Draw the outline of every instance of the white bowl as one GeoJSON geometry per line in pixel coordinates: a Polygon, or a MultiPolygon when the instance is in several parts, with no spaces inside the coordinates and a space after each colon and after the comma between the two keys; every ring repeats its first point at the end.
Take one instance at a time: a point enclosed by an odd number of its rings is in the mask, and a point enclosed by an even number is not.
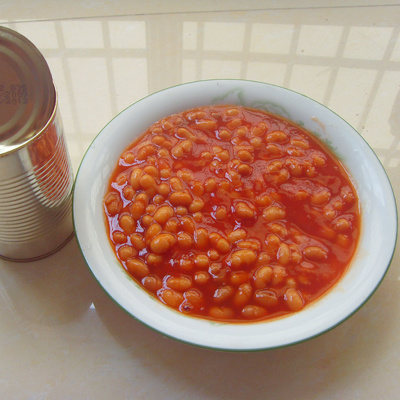
{"type": "Polygon", "coordinates": [[[146,325],[162,334],[193,345],[222,350],[245,351],[269,349],[294,344],[314,337],[334,327],[346,319],[362,306],[378,287],[390,264],[394,251],[397,232],[397,212],[393,192],[386,173],[372,150],[358,133],[335,113],[309,98],[287,89],[259,82],[238,80],[211,80],[190,83],[166,89],[151,95],[132,105],[114,118],[96,137],[84,157],[76,177],[73,202],[73,216],[77,238],[83,255],[90,269],[102,287],[123,309],[146,325]],[[115,256],[108,239],[103,214],[102,202],[110,176],[121,153],[137,137],[156,121],[166,116],[197,106],[228,103],[263,109],[283,116],[300,124],[326,142],[342,161],[353,178],[360,199],[362,218],[359,244],[348,271],[336,286],[327,294],[301,311],[284,318],[257,323],[222,323],[186,316],[167,307],[147,293],[129,277],[115,256]]]}

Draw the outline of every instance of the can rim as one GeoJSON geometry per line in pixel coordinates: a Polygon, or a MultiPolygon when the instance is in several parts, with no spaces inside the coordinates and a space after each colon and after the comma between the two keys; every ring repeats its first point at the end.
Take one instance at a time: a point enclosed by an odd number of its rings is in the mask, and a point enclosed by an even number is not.
{"type": "Polygon", "coordinates": [[[45,125],[32,136],[27,139],[26,141],[18,143],[19,144],[13,147],[10,146],[10,149],[4,152],[0,152],[0,158],[16,152],[27,146],[33,142],[47,129],[50,124],[54,121],[58,107],[58,94],[54,84],[53,82],[54,94],[54,105],[51,114],[48,119],[45,125]]]}
{"type": "Polygon", "coordinates": [[[0,106],[3,107],[0,129],[0,157],[10,154],[24,147],[36,139],[48,126],[53,119],[57,106],[57,94],[51,72],[46,60],[41,52],[31,41],[21,34],[4,26],[0,26],[0,66],[3,72],[2,89],[3,100],[0,106]],[[25,94],[19,91],[25,89],[25,94]],[[21,100],[20,96],[27,96],[21,100]],[[16,93],[19,97],[13,97],[16,93]]]}

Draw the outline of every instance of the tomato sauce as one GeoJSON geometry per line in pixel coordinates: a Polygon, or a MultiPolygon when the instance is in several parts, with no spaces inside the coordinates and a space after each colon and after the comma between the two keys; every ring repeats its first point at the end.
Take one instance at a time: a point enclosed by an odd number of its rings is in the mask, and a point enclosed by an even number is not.
{"type": "Polygon", "coordinates": [[[116,255],[128,273],[148,291],[168,306],[192,316],[235,322],[271,318],[299,311],[329,290],[342,276],[349,264],[357,245],[360,223],[360,213],[357,193],[345,168],[329,149],[304,129],[287,120],[264,111],[229,105],[200,107],[169,116],[155,123],[123,152],[111,177],[104,201],[104,207],[110,241],[116,255]]]}

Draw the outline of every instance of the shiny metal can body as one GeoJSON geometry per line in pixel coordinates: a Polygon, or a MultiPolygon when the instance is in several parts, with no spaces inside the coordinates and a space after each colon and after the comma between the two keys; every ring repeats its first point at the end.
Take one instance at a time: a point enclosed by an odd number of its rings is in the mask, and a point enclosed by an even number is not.
{"type": "Polygon", "coordinates": [[[58,108],[57,95],[49,68],[44,58],[37,48],[25,37],[7,28],[0,27],[0,257],[18,261],[27,261],[42,258],[53,253],[63,246],[73,234],[72,213],[72,198],[73,176],[63,131],[62,122],[58,108]]]}

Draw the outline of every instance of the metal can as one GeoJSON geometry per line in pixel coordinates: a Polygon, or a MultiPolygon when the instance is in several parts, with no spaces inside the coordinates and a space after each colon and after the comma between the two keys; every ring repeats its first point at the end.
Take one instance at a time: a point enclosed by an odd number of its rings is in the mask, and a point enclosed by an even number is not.
{"type": "Polygon", "coordinates": [[[0,257],[17,261],[28,261],[43,258],[53,253],[63,246],[73,235],[72,212],[72,198],[73,174],[64,136],[61,119],[58,109],[57,94],[49,67],[45,59],[38,49],[25,37],[14,31],[0,26],[0,257]]]}

